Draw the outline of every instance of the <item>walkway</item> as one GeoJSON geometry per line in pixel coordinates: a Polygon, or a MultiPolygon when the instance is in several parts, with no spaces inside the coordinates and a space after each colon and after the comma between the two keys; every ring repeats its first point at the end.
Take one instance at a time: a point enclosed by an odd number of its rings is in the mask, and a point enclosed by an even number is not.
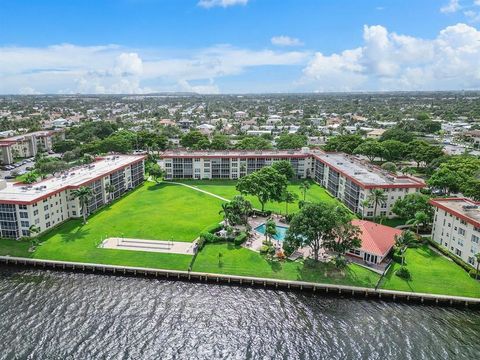
{"type": "Polygon", "coordinates": [[[99,247],[101,248],[122,250],[139,251],[155,252],[190,255],[194,255],[194,250],[196,242],[191,243],[189,242],[162,241],[158,240],[133,239],[129,238],[117,238],[113,237],[105,239],[99,247]]]}
{"type": "Polygon", "coordinates": [[[219,199],[223,201],[230,202],[230,200],[222,197],[213,193],[209,192],[193,186],[179,182],[170,181],[166,181],[166,183],[181,185],[189,188],[214,197],[219,199]]]}

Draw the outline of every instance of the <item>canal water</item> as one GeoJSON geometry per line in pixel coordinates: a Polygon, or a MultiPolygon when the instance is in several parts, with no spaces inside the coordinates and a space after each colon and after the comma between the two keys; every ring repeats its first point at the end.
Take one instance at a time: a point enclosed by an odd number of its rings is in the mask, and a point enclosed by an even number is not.
{"type": "Polygon", "coordinates": [[[480,311],[328,297],[308,293],[288,292],[254,288],[166,281],[162,280],[22,269],[0,266],[0,359],[448,359],[480,359],[480,311]]]}

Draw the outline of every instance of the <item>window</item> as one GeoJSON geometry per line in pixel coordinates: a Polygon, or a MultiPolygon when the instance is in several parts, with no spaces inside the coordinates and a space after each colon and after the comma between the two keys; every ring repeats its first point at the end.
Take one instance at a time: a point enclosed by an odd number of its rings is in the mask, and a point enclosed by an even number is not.
{"type": "Polygon", "coordinates": [[[19,209],[27,210],[25,209],[27,209],[27,205],[19,205],[19,209]]]}
{"type": "Polygon", "coordinates": [[[45,214],[45,220],[49,219],[50,215],[49,214],[45,214]]]}
{"type": "Polygon", "coordinates": [[[29,236],[30,234],[29,230],[22,230],[22,236],[29,236]]]}
{"type": "Polygon", "coordinates": [[[458,249],[455,249],[455,254],[460,257],[461,257],[462,252],[458,249]]]}
{"type": "Polygon", "coordinates": [[[48,211],[48,205],[45,205],[44,207],[44,211],[48,211]]]}
{"type": "Polygon", "coordinates": [[[29,221],[21,221],[21,226],[24,227],[29,227],[29,221]]]}
{"type": "Polygon", "coordinates": [[[479,244],[479,240],[480,240],[479,236],[473,235],[472,235],[471,239],[472,243],[474,243],[479,244]]]}
{"type": "Polygon", "coordinates": [[[50,227],[50,222],[47,222],[46,225],[47,228],[50,227]]]}
{"type": "Polygon", "coordinates": [[[461,228],[459,228],[458,231],[459,234],[463,236],[465,235],[465,229],[461,228]]]}
{"type": "Polygon", "coordinates": [[[34,210],[33,214],[34,216],[38,215],[38,210],[34,210]]]}
{"type": "Polygon", "coordinates": [[[467,260],[469,264],[473,265],[475,264],[475,260],[474,257],[468,257],[468,260],[467,260]]]}
{"type": "Polygon", "coordinates": [[[28,213],[26,212],[20,212],[20,218],[28,218],[28,213]]]}

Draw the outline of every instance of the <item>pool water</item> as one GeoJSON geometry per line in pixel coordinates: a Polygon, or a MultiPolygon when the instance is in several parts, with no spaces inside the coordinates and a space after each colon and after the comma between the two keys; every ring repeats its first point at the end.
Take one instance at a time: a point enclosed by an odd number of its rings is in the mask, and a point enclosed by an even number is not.
{"type": "MultiPolygon", "coordinates": [[[[281,226],[277,225],[276,228],[277,234],[272,238],[278,241],[283,241],[286,235],[286,233],[288,229],[288,227],[281,226]]],[[[256,231],[262,233],[260,234],[265,234],[265,230],[266,226],[265,224],[262,224],[255,228],[256,231]]]]}

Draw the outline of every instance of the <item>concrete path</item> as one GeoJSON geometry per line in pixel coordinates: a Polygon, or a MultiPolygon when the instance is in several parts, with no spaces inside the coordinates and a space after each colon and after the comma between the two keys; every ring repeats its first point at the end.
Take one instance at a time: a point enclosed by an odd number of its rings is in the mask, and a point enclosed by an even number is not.
{"type": "Polygon", "coordinates": [[[165,182],[168,183],[180,185],[181,185],[189,188],[206,194],[214,197],[219,199],[223,201],[230,202],[230,200],[222,197],[213,193],[206,191],[196,187],[179,182],[169,181],[165,182]]]}
{"type": "Polygon", "coordinates": [[[126,238],[118,238],[112,237],[104,240],[100,246],[101,248],[123,250],[152,252],[169,253],[178,254],[193,255],[196,242],[182,242],[170,241],[150,240],[126,238]]]}

